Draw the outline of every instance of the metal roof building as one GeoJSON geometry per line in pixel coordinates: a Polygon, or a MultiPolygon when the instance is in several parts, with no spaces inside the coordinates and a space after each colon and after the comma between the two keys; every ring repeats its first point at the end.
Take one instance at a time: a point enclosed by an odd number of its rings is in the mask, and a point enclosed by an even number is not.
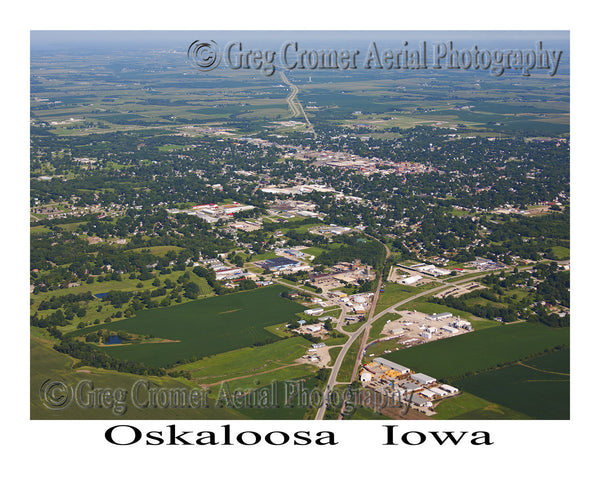
{"type": "Polygon", "coordinates": [[[447,318],[451,318],[453,316],[452,313],[448,312],[442,312],[444,313],[434,314],[427,317],[426,316],[426,320],[442,320],[447,318]]]}
{"type": "Polygon", "coordinates": [[[436,379],[425,374],[421,373],[416,373],[411,375],[411,378],[416,381],[422,384],[427,384],[436,382],[436,379]]]}
{"type": "Polygon", "coordinates": [[[422,387],[419,385],[415,383],[409,382],[405,382],[401,384],[401,387],[407,392],[409,392],[421,389],[422,387]]]}
{"type": "Polygon", "coordinates": [[[448,392],[439,388],[435,387],[431,387],[430,390],[432,392],[439,396],[443,397],[449,394],[448,393],[448,392]]]}
{"type": "Polygon", "coordinates": [[[439,386],[441,387],[440,388],[447,391],[452,394],[455,393],[457,393],[459,390],[455,387],[449,385],[443,384],[439,386]]]}
{"type": "Polygon", "coordinates": [[[290,259],[283,257],[276,257],[276,258],[264,260],[258,264],[264,268],[272,270],[279,270],[294,266],[300,265],[300,262],[290,259]]]}
{"type": "Polygon", "coordinates": [[[432,402],[428,400],[417,395],[412,397],[412,402],[414,405],[421,406],[430,407],[432,406],[432,402]]]}
{"type": "Polygon", "coordinates": [[[406,367],[396,363],[380,357],[378,357],[372,360],[382,366],[393,369],[400,372],[401,373],[410,373],[410,369],[406,367]]]}

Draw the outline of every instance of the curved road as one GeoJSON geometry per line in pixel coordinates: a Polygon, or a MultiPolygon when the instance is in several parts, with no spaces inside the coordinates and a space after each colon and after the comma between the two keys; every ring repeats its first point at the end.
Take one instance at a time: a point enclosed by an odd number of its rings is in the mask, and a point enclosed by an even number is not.
{"type": "MultiPolygon", "coordinates": [[[[490,271],[468,278],[451,282],[443,281],[441,286],[426,290],[403,300],[374,315],[382,280],[383,271],[378,283],[378,288],[374,297],[369,316],[367,322],[363,325],[355,332],[351,334],[349,339],[343,346],[332,369],[328,382],[326,386],[323,398],[327,398],[335,385],[345,384],[347,385],[354,381],[356,375],[361,361],[363,357],[363,352],[367,342],[369,333],[372,323],[387,313],[391,312],[401,305],[408,303],[418,298],[438,291],[443,290],[455,285],[472,281],[479,278],[489,275],[490,271]],[[351,382],[337,382],[337,376],[344,358],[353,342],[364,332],[364,335],[357,356],[356,361],[351,379],[351,382]]],[[[315,419],[322,420],[326,411],[327,403],[325,400],[318,410],[315,419]]],[[[340,419],[344,411],[345,404],[341,408],[340,419]]],[[[389,251],[386,245],[386,250],[389,255],[389,251]]],[[[527,269],[532,267],[524,267],[527,269]]]]}

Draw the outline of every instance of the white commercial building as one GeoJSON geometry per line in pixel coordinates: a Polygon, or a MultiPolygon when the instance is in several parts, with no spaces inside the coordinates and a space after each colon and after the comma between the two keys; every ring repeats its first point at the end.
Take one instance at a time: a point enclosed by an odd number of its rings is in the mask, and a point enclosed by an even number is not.
{"type": "Polygon", "coordinates": [[[415,276],[410,276],[401,280],[400,282],[403,284],[408,285],[413,284],[417,282],[423,278],[424,277],[417,275],[413,275],[415,276]]]}
{"type": "Polygon", "coordinates": [[[448,312],[445,312],[437,314],[437,313],[426,317],[426,320],[433,321],[438,321],[443,320],[448,318],[452,318],[452,313],[448,312]]]}
{"type": "Polygon", "coordinates": [[[421,373],[416,373],[411,375],[411,378],[416,381],[422,384],[426,384],[435,383],[436,379],[425,374],[421,373]]]}
{"type": "Polygon", "coordinates": [[[319,331],[322,329],[322,325],[318,324],[314,325],[309,325],[306,327],[309,332],[314,333],[319,331]]]}
{"type": "Polygon", "coordinates": [[[441,327],[441,330],[445,331],[452,334],[455,334],[459,332],[459,330],[453,327],[449,326],[445,326],[441,327]]]}
{"type": "Polygon", "coordinates": [[[439,276],[448,275],[452,272],[451,271],[439,268],[433,265],[425,265],[421,266],[414,266],[412,267],[421,272],[429,274],[436,277],[439,276]]]}
{"type": "Polygon", "coordinates": [[[465,329],[470,330],[472,327],[470,322],[463,320],[459,319],[451,323],[452,326],[457,328],[461,328],[465,329]]]}
{"type": "Polygon", "coordinates": [[[448,393],[448,392],[436,387],[431,387],[430,390],[432,392],[439,396],[443,397],[449,394],[448,393]]]}
{"type": "Polygon", "coordinates": [[[419,394],[429,399],[434,399],[436,395],[434,392],[428,389],[425,389],[421,391],[420,390],[419,394]]]}
{"type": "Polygon", "coordinates": [[[306,314],[315,316],[320,314],[324,312],[324,309],[322,308],[314,308],[312,309],[308,309],[303,312],[306,314]]]}
{"type": "Polygon", "coordinates": [[[433,405],[431,401],[424,398],[418,396],[418,395],[412,397],[412,403],[417,406],[426,407],[432,407],[433,405]]]}
{"type": "Polygon", "coordinates": [[[218,270],[216,272],[216,280],[230,279],[235,278],[241,276],[243,276],[243,269],[241,268],[228,268],[224,269],[218,270]]]}
{"type": "Polygon", "coordinates": [[[444,390],[450,393],[451,394],[457,393],[459,390],[455,387],[449,385],[443,384],[442,383],[439,387],[444,390]]]}

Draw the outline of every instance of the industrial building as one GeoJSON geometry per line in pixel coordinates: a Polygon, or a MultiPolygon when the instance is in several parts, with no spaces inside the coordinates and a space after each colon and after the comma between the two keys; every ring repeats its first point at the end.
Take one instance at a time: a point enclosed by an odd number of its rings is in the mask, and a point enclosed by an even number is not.
{"type": "Polygon", "coordinates": [[[450,275],[451,271],[444,269],[439,268],[433,265],[419,264],[421,265],[413,265],[413,269],[436,277],[446,275],[450,275]]]}
{"type": "Polygon", "coordinates": [[[433,405],[431,401],[417,395],[412,397],[412,402],[415,406],[431,408],[433,405]]]}
{"type": "Polygon", "coordinates": [[[459,332],[460,331],[456,328],[449,326],[442,326],[441,329],[442,330],[452,334],[455,334],[459,332]]]}
{"type": "Polygon", "coordinates": [[[400,384],[400,385],[405,391],[406,392],[410,393],[421,389],[423,387],[413,382],[405,382],[400,384]]]}
{"type": "Polygon", "coordinates": [[[404,284],[405,285],[410,285],[415,283],[422,279],[423,277],[419,275],[413,275],[415,276],[410,276],[401,280],[400,283],[404,284]]]}
{"type": "Polygon", "coordinates": [[[402,374],[406,374],[410,373],[410,369],[406,367],[386,359],[380,357],[376,357],[373,361],[374,362],[381,366],[397,371],[402,374]]]}
{"type": "Polygon", "coordinates": [[[216,280],[232,279],[240,277],[244,275],[242,268],[224,268],[216,271],[216,280]]]}
{"type": "Polygon", "coordinates": [[[431,321],[438,321],[446,319],[451,318],[453,317],[452,313],[448,312],[442,312],[444,313],[434,314],[426,317],[426,320],[431,321]]]}
{"type": "Polygon", "coordinates": [[[429,390],[438,396],[443,397],[447,395],[450,393],[437,387],[430,387],[430,389],[429,390]]]}
{"type": "Polygon", "coordinates": [[[283,257],[275,257],[275,258],[262,261],[256,264],[262,267],[262,268],[277,271],[296,266],[300,266],[301,264],[300,262],[295,260],[283,257]]]}
{"type": "Polygon", "coordinates": [[[427,385],[428,384],[435,383],[436,379],[425,374],[421,373],[416,373],[411,375],[411,379],[415,380],[421,384],[427,385]]]}
{"type": "Polygon", "coordinates": [[[435,399],[436,395],[433,391],[428,389],[421,390],[423,391],[417,392],[421,395],[429,399],[435,399]]]}
{"type": "Polygon", "coordinates": [[[312,315],[315,316],[320,314],[324,312],[324,309],[322,308],[312,308],[314,309],[310,309],[304,310],[304,313],[308,315],[312,315]]]}
{"type": "Polygon", "coordinates": [[[440,388],[450,393],[451,394],[455,394],[459,392],[458,388],[449,385],[443,384],[442,384],[438,386],[440,388]]]}
{"type": "Polygon", "coordinates": [[[458,318],[458,319],[450,324],[452,327],[465,329],[469,331],[472,330],[472,326],[470,322],[458,318]]]}

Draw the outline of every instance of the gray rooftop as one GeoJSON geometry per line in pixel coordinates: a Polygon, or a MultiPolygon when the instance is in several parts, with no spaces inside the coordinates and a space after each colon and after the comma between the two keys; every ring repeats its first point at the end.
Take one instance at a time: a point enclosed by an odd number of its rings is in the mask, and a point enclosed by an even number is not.
{"type": "Polygon", "coordinates": [[[373,360],[373,361],[389,368],[400,371],[410,371],[410,369],[409,368],[388,360],[384,358],[378,357],[373,360]]]}
{"type": "Polygon", "coordinates": [[[420,383],[426,384],[431,383],[436,381],[436,379],[425,374],[421,373],[416,373],[412,375],[411,374],[411,378],[416,381],[420,383]]]}

